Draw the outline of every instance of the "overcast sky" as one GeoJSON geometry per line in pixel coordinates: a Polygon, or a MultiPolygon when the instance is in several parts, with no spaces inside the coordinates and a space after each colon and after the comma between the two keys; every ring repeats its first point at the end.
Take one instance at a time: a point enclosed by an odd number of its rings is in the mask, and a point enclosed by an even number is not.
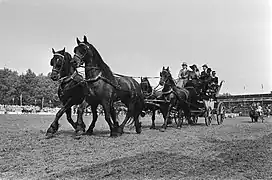
{"type": "MultiPolygon", "coordinates": [[[[89,42],[97,48],[104,60],[114,72],[132,76],[158,76],[162,66],[169,66],[174,77],[176,77],[183,61],[189,64],[196,64],[200,67],[205,63],[218,73],[219,80],[226,80],[221,92],[228,92],[232,94],[249,93],[262,93],[261,84],[263,84],[263,92],[272,92],[271,31],[271,3],[267,0],[79,0],[75,1],[69,0],[0,0],[0,68],[6,67],[23,73],[29,68],[38,74],[42,73],[46,74],[51,71],[49,62],[52,57],[51,47],[58,51],[64,47],[73,55],[73,49],[76,45],[76,37],[82,39],[85,34],[88,38],[89,42]]],[[[152,85],[156,85],[157,81],[152,81],[152,85]]]]}

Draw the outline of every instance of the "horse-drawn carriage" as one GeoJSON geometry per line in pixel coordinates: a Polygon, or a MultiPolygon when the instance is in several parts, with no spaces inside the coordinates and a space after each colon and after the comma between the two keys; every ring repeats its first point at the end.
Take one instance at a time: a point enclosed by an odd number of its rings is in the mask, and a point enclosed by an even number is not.
{"type": "Polygon", "coordinates": [[[63,114],[66,113],[68,122],[72,125],[78,135],[87,134],[92,134],[98,117],[97,106],[102,105],[105,117],[110,129],[111,136],[118,136],[123,134],[123,130],[127,122],[132,119],[135,127],[136,133],[141,133],[141,123],[139,120],[139,116],[144,114],[142,110],[151,110],[153,114],[152,117],[152,124],[151,128],[155,128],[155,112],[159,109],[164,118],[164,123],[161,130],[167,129],[167,120],[170,118],[173,111],[179,118],[177,125],[181,127],[185,118],[190,122],[197,122],[198,117],[204,116],[206,120],[206,125],[210,125],[213,117],[216,113],[218,124],[222,123],[224,116],[224,111],[223,104],[209,98],[208,100],[202,99],[200,102],[195,88],[181,88],[177,87],[170,73],[169,68],[164,68],[160,75],[160,84],[164,88],[160,91],[154,91],[148,82],[148,94],[145,94],[144,83],[139,84],[136,80],[131,77],[120,75],[116,76],[111,70],[108,65],[104,62],[99,53],[94,46],[87,41],[87,37],[85,35],[82,43],[77,37],[77,45],[74,49],[74,54],[73,58],[65,49],[56,52],[52,48],[53,57],[50,61],[52,68],[51,79],[60,82],[58,93],[59,98],[63,104],[63,106],[56,115],[54,120],[48,129],[46,134],[48,138],[52,137],[57,131],[59,127],[58,121],[63,114]],[[92,122],[87,131],[85,132],[86,125],[83,121],[83,117],[84,109],[90,105],[93,117],[92,122]],[[71,116],[71,107],[74,105],[79,105],[76,122],[74,122],[71,116]],[[125,111],[125,118],[120,126],[116,118],[116,113],[125,111]],[[86,77],[82,78],[77,72],[76,67],[81,67],[84,63],[86,77]],[[117,101],[121,101],[125,107],[119,106],[119,110],[115,105],[117,101]]]}
{"type": "Polygon", "coordinates": [[[193,87],[182,88],[176,87],[175,81],[172,78],[169,69],[163,69],[160,79],[160,83],[163,87],[163,90],[160,92],[152,89],[149,82],[147,78],[141,78],[141,85],[146,98],[145,97],[145,102],[146,106],[147,106],[159,109],[162,113],[166,122],[170,119],[174,119],[178,127],[181,127],[185,120],[187,120],[189,124],[197,124],[198,118],[203,116],[205,119],[205,125],[210,126],[213,119],[217,121],[218,125],[222,124],[225,117],[225,113],[224,106],[223,102],[218,101],[216,97],[218,95],[223,82],[221,82],[213,96],[197,97],[193,87]],[[165,77],[162,77],[164,72],[166,73],[165,77]],[[180,92],[181,96],[180,98],[178,92],[180,92]],[[169,97],[171,93],[174,96],[169,97]],[[165,86],[169,86],[167,89],[165,86]],[[163,91],[164,89],[168,90],[163,91]],[[160,94],[156,95],[155,93],[160,94]],[[164,80],[161,78],[165,78],[164,80]]]}

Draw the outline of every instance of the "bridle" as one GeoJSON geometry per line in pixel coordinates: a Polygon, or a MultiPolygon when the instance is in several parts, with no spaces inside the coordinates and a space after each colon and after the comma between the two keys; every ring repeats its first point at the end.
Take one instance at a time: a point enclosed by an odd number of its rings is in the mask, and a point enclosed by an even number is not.
{"type": "Polygon", "coordinates": [[[83,58],[87,55],[88,51],[90,48],[88,45],[82,42],[80,43],[79,44],[79,45],[83,45],[85,47],[83,48],[85,51],[83,55],[80,55],[76,53],[74,54],[74,58],[79,59],[80,63],[77,65],[80,66],[83,64],[83,58]]]}
{"type": "Polygon", "coordinates": [[[162,76],[161,76],[163,72],[167,73],[167,76],[164,77],[162,81],[162,78],[161,79],[160,81],[163,83],[163,87],[165,85],[171,76],[169,72],[170,71],[168,71],[164,69],[163,69],[161,73],[160,74],[161,78],[162,76]]]}
{"type": "MultiPolygon", "coordinates": [[[[62,68],[58,69],[57,68],[53,66],[52,72],[56,72],[58,75],[62,69],[64,65],[64,55],[63,55],[59,53],[54,53],[54,56],[58,56],[62,58],[61,60],[62,64],[61,62],[61,67],[62,68]]],[[[59,60],[58,58],[57,60],[59,60]]]]}

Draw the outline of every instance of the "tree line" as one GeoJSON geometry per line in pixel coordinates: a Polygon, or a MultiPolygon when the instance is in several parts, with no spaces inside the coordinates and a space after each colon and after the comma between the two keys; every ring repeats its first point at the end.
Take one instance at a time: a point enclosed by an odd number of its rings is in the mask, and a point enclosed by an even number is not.
{"type": "Polygon", "coordinates": [[[20,105],[22,100],[22,105],[34,105],[39,106],[50,107],[55,107],[60,105],[60,102],[58,96],[57,97],[58,82],[55,82],[50,79],[50,73],[46,75],[41,74],[37,75],[30,69],[20,75],[19,75],[17,71],[13,71],[7,68],[3,68],[5,69],[0,69],[0,104],[11,105],[20,105]]]}

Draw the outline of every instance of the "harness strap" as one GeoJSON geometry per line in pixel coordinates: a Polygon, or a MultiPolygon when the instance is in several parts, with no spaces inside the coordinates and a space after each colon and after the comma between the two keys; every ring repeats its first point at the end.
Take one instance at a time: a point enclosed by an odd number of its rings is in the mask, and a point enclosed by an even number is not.
{"type": "Polygon", "coordinates": [[[61,57],[64,58],[64,55],[63,55],[59,53],[55,53],[53,54],[61,57]]]}

